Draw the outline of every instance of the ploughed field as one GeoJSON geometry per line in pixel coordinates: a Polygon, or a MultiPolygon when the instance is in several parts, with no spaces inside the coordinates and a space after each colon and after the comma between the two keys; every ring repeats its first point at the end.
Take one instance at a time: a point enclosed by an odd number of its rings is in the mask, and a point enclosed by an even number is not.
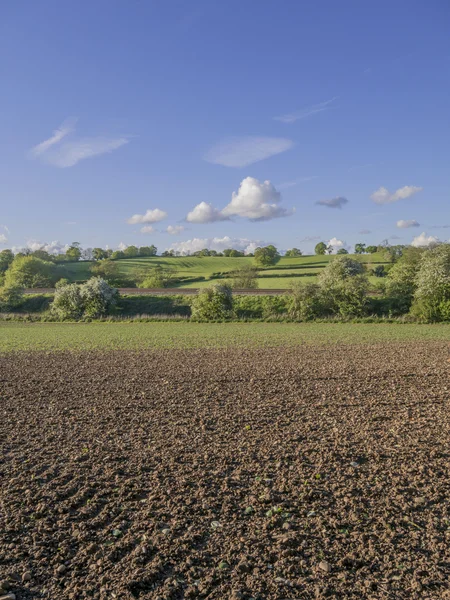
{"type": "Polygon", "coordinates": [[[207,599],[382,598],[450,598],[450,412],[449,349],[446,341],[408,342],[357,345],[216,349],[8,353],[0,356],[0,580],[18,600],[33,598],[207,599]]]}

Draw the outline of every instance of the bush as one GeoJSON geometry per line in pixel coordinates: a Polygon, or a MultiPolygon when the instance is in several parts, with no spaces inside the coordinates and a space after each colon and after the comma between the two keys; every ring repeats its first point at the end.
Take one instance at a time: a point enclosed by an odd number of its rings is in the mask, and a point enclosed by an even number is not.
{"type": "Polygon", "coordinates": [[[56,289],[54,300],[51,306],[51,312],[58,318],[63,320],[68,319],[73,320],[77,320],[83,317],[96,318],[106,315],[117,302],[118,297],[118,293],[116,289],[111,287],[106,281],[100,278],[92,278],[84,284],[59,284],[56,289]]]}
{"type": "Polygon", "coordinates": [[[215,285],[208,288],[202,289],[194,299],[192,305],[192,319],[200,321],[212,321],[229,319],[233,314],[233,300],[231,287],[227,285],[215,285]]]}
{"type": "Polygon", "coordinates": [[[255,267],[249,266],[245,266],[231,273],[231,287],[234,289],[254,289],[258,288],[258,271],[255,267]]]}
{"type": "Polygon", "coordinates": [[[56,279],[56,269],[54,264],[40,259],[33,256],[16,256],[6,272],[4,282],[6,286],[11,287],[17,286],[27,288],[44,288],[53,285],[56,279]]]}
{"type": "Polygon", "coordinates": [[[321,290],[321,294],[323,305],[323,312],[333,315],[339,314],[343,316],[361,316],[365,313],[367,302],[368,281],[364,267],[361,263],[345,255],[340,255],[333,259],[320,274],[318,279],[321,290]]]}
{"type": "Polygon", "coordinates": [[[295,284],[292,289],[290,294],[287,298],[288,306],[288,311],[290,318],[303,321],[311,320],[324,315],[324,308],[322,298],[321,289],[319,285],[310,283],[305,285],[295,284]]]}
{"type": "Polygon", "coordinates": [[[62,283],[58,282],[55,293],[54,300],[51,306],[51,313],[61,320],[69,319],[70,320],[76,320],[80,319],[83,313],[83,305],[80,292],[80,287],[78,284],[62,283]]]}
{"type": "Polygon", "coordinates": [[[96,318],[108,314],[111,308],[117,304],[118,296],[118,290],[112,287],[103,279],[96,277],[97,278],[92,278],[80,286],[80,295],[82,300],[84,315],[91,318],[96,318]]]}
{"type": "Polygon", "coordinates": [[[4,285],[0,290],[0,310],[3,311],[18,307],[22,304],[24,296],[22,287],[17,285],[4,285]]]}

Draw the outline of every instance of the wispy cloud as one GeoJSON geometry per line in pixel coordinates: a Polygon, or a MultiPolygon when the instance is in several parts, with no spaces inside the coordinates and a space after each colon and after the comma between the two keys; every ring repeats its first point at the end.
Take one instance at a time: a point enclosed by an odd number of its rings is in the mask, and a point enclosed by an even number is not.
{"type": "Polygon", "coordinates": [[[294,181],[290,181],[281,183],[276,186],[278,190],[288,189],[294,187],[299,184],[307,182],[318,178],[318,176],[309,176],[307,177],[303,177],[294,181]]]}
{"type": "Polygon", "coordinates": [[[4,234],[0,234],[0,244],[6,244],[6,243],[8,240],[7,236],[4,234]]]}
{"type": "Polygon", "coordinates": [[[285,114],[280,116],[274,117],[275,120],[285,123],[290,124],[302,119],[304,119],[319,113],[323,112],[332,108],[331,104],[339,98],[337,97],[332,98],[332,99],[316,104],[304,107],[297,111],[290,113],[285,114]]]}
{"type": "Polygon", "coordinates": [[[365,163],[367,164],[355,165],[351,166],[348,170],[348,172],[350,172],[364,169],[375,166],[375,163],[365,163]]]}
{"type": "Polygon", "coordinates": [[[293,147],[294,143],[290,140],[285,138],[264,137],[250,136],[232,137],[224,140],[211,148],[204,156],[204,160],[211,163],[235,168],[244,167],[288,150],[293,147]]]}
{"type": "Polygon", "coordinates": [[[48,151],[51,147],[58,143],[65,137],[71,133],[75,131],[75,127],[77,119],[73,117],[67,119],[54,131],[52,136],[46,140],[35,146],[31,150],[32,156],[36,157],[41,155],[48,151]]]}
{"type": "Polygon", "coordinates": [[[405,199],[423,190],[423,187],[411,186],[404,186],[404,187],[397,189],[394,193],[390,193],[385,187],[381,187],[373,193],[370,197],[375,203],[380,205],[392,203],[396,202],[400,200],[405,199]]]}
{"type": "Polygon", "coordinates": [[[307,236],[299,240],[300,243],[304,243],[313,242],[320,240],[322,238],[319,236],[307,236]]]}
{"type": "Polygon", "coordinates": [[[329,208],[333,208],[342,209],[343,206],[349,202],[347,198],[345,197],[333,197],[335,198],[321,200],[316,202],[316,205],[319,205],[324,206],[329,208]]]}
{"type": "Polygon", "coordinates": [[[31,158],[38,158],[46,163],[59,168],[65,168],[74,166],[82,160],[93,157],[112,152],[131,141],[129,136],[115,137],[94,137],[76,138],[70,141],[62,141],[69,135],[75,132],[76,119],[72,118],[66,120],[59,128],[55,130],[50,138],[33,147],[30,152],[31,158]]]}

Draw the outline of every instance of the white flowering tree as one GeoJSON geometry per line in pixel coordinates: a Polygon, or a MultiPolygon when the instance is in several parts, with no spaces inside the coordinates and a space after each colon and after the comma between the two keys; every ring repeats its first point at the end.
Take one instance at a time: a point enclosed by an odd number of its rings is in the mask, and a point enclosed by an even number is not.
{"type": "Polygon", "coordinates": [[[433,321],[450,320],[450,244],[442,244],[424,253],[421,259],[419,270],[416,277],[416,283],[417,287],[414,296],[413,313],[427,321],[433,321]]]}

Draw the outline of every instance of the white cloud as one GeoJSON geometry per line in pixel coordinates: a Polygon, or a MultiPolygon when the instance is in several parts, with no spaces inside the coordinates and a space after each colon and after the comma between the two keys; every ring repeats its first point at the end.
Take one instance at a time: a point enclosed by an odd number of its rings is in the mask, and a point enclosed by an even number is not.
{"type": "Polygon", "coordinates": [[[343,206],[348,203],[348,199],[344,197],[334,197],[334,198],[317,201],[316,204],[330,208],[335,208],[342,209],[343,206]]]}
{"type": "Polygon", "coordinates": [[[207,203],[203,201],[194,207],[194,209],[188,213],[186,217],[186,221],[193,223],[208,223],[226,220],[228,218],[222,214],[220,210],[207,203]]]}
{"type": "Polygon", "coordinates": [[[390,193],[385,187],[381,187],[373,193],[370,197],[375,203],[380,205],[392,203],[409,197],[423,190],[423,187],[409,186],[404,186],[404,187],[397,189],[394,193],[390,193]]]}
{"type": "Polygon", "coordinates": [[[291,140],[284,138],[263,137],[251,136],[228,138],[211,148],[204,157],[206,161],[214,164],[218,164],[229,167],[244,167],[290,149],[294,144],[291,140]]]}
{"type": "Polygon", "coordinates": [[[405,228],[420,227],[419,221],[415,220],[398,220],[396,224],[398,228],[405,228]]]}
{"type": "Polygon", "coordinates": [[[259,246],[267,245],[265,241],[252,240],[244,238],[232,238],[228,236],[225,236],[221,238],[216,237],[212,238],[196,238],[185,241],[173,243],[167,250],[171,249],[185,255],[201,250],[205,248],[212,249],[218,251],[222,251],[228,248],[233,248],[248,253],[252,252],[259,246]]]}
{"type": "Polygon", "coordinates": [[[147,226],[143,226],[140,230],[141,233],[153,233],[155,232],[155,228],[151,225],[145,225],[147,226]]]}
{"type": "Polygon", "coordinates": [[[53,131],[53,135],[48,139],[35,146],[31,150],[31,154],[36,157],[44,153],[52,146],[58,143],[65,137],[74,131],[75,131],[75,125],[77,120],[74,118],[69,118],[64,121],[60,126],[60,127],[53,131]]]}
{"type": "Polygon", "coordinates": [[[181,234],[184,230],[185,229],[184,226],[180,225],[174,225],[176,226],[169,225],[166,230],[170,235],[177,235],[181,234]]]}
{"type": "Polygon", "coordinates": [[[117,248],[118,250],[123,251],[128,247],[128,245],[122,242],[120,242],[117,248]]]}
{"type": "Polygon", "coordinates": [[[288,210],[278,205],[281,200],[281,194],[276,189],[271,182],[267,180],[262,182],[252,177],[246,177],[241,183],[238,192],[233,192],[231,202],[222,210],[222,214],[227,217],[234,216],[238,216],[255,221],[270,220],[275,218],[288,216],[292,214],[294,210],[288,210]]]}
{"type": "Polygon", "coordinates": [[[338,250],[344,248],[348,250],[349,250],[349,248],[344,241],[341,240],[335,237],[334,237],[327,242],[327,246],[331,247],[333,253],[337,253],[338,250]]]}
{"type": "Polygon", "coordinates": [[[283,217],[291,215],[295,210],[288,210],[278,205],[281,200],[281,194],[276,189],[270,181],[261,182],[257,179],[251,177],[247,177],[241,181],[238,192],[233,192],[231,201],[222,211],[205,202],[201,202],[187,215],[186,220],[192,223],[208,223],[226,220],[231,217],[238,216],[254,221],[270,220],[279,217],[283,217]]]}
{"type": "MultiPolygon", "coordinates": [[[[66,252],[70,245],[68,244],[64,244],[58,241],[53,241],[49,243],[32,239],[27,241],[25,248],[34,251],[39,250],[43,250],[53,255],[62,254],[66,252]]],[[[16,248],[16,251],[24,250],[24,248],[16,248]]]]}
{"type": "Polygon", "coordinates": [[[329,106],[338,98],[336,97],[329,100],[319,103],[305,107],[295,112],[286,114],[280,116],[274,117],[275,120],[280,121],[284,123],[290,124],[295,122],[298,120],[307,118],[311,116],[330,109],[333,107],[329,106]]]}
{"type": "Polygon", "coordinates": [[[158,208],[153,209],[148,209],[145,214],[141,215],[142,214],[135,214],[127,220],[128,224],[153,223],[155,223],[164,220],[168,215],[166,212],[158,208]]]}
{"type": "Polygon", "coordinates": [[[6,244],[8,240],[7,236],[4,234],[0,234],[0,244],[6,244]]]}
{"type": "Polygon", "coordinates": [[[418,236],[414,237],[413,241],[411,243],[412,246],[417,247],[426,247],[439,241],[437,237],[431,236],[427,236],[425,232],[423,232],[418,236]]]}
{"type": "Polygon", "coordinates": [[[67,119],[59,128],[53,132],[53,136],[43,142],[32,148],[30,155],[35,158],[39,158],[46,163],[61,168],[65,168],[74,166],[82,160],[114,151],[129,142],[130,138],[125,136],[113,138],[107,137],[95,137],[77,138],[71,141],[61,141],[67,136],[75,131],[75,119],[67,119]]]}

